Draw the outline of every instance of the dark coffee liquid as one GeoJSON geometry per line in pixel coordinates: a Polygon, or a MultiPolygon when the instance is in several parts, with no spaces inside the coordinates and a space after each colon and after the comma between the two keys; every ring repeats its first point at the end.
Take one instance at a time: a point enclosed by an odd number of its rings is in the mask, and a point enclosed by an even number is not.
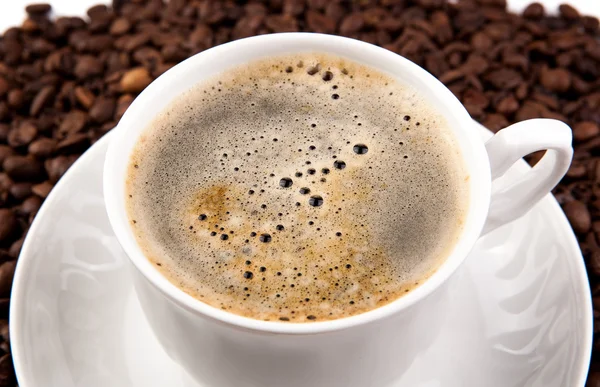
{"type": "Polygon", "coordinates": [[[198,85],[168,106],[144,132],[131,158],[127,188],[129,217],[138,242],[147,256],[167,278],[183,290],[209,305],[251,318],[274,321],[305,322],[335,319],[362,313],[395,300],[427,279],[443,262],[459,238],[468,202],[466,176],[458,149],[444,119],[416,91],[375,70],[338,57],[320,54],[304,54],[257,61],[225,72],[198,85]]]}

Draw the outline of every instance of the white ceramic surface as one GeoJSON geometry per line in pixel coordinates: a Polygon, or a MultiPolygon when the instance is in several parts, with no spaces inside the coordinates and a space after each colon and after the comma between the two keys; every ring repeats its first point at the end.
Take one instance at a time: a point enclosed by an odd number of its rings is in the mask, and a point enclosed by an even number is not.
{"type": "MultiPolygon", "coordinates": [[[[103,178],[104,198],[110,223],[120,243],[133,265],[133,282],[145,314],[156,336],[169,355],[199,382],[225,386],[238,386],[237,378],[243,374],[249,387],[301,387],[307,385],[335,387],[361,387],[368,383],[382,385],[401,376],[417,357],[426,350],[439,332],[442,324],[438,316],[444,313],[453,286],[447,282],[463,262],[481,235],[521,216],[553,188],[567,172],[572,157],[571,130],[565,123],[555,120],[537,119],[520,122],[500,131],[484,145],[470,116],[458,99],[438,80],[413,62],[380,47],[353,39],[330,35],[305,33],[284,33],[257,36],[230,42],[204,51],[180,63],[156,79],[138,95],[116,126],[107,153],[103,178]],[[136,239],[126,207],[126,184],[130,156],[155,116],[151,112],[161,112],[177,97],[188,91],[190,87],[237,65],[272,56],[313,51],[324,52],[372,67],[417,90],[444,117],[465,166],[464,182],[468,201],[459,238],[444,261],[429,278],[413,290],[388,304],[361,314],[330,321],[317,320],[308,324],[293,324],[280,321],[263,321],[231,313],[199,301],[170,282],[145,255],[136,239]],[[544,149],[548,150],[537,165],[519,181],[501,191],[491,192],[491,180],[504,174],[512,164],[527,154],[544,149]],[[235,372],[223,374],[214,370],[226,358],[235,372]],[[390,357],[397,360],[395,364],[389,362],[390,357]],[[369,369],[368,377],[361,369],[369,369]]],[[[330,68],[335,77],[343,77],[341,66],[330,68]]]]}
{"type": "MultiPolygon", "coordinates": [[[[109,134],[87,152],[66,174],[45,202],[28,235],[17,268],[11,313],[11,338],[14,361],[21,387],[203,387],[193,383],[162,349],[148,326],[135,295],[127,267],[127,260],[111,230],[104,208],[102,189],[102,168],[109,134]]],[[[441,316],[444,321],[442,330],[430,347],[416,359],[402,378],[388,386],[430,387],[583,387],[590,358],[592,330],[591,300],[584,264],[575,238],[564,215],[555,200],[548,194],[528,215],[509,225],[499,228],[481,239],[455,278],[449,304],[452,311],[441,316]]],[[[522,160],[495,184],[501,186],[520,177],[528,168],[522,160]]],[[[482,127],[482,137],[490,137],[482,127]]],[[[231,372],[223,366],[218,372],[231,372]]]]}

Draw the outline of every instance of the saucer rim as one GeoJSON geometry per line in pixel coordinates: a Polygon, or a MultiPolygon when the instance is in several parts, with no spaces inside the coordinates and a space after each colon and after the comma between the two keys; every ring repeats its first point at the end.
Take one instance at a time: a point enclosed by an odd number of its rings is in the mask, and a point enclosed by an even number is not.
{"type": "MultiPolygon", "coordinates": [[[[25,318],[24,302],[27,295],[26,276],[35,260],[27,257],[35,256],[31,252],[35,246],[34,237],[40,224],[45,221],[45,214],[48,210],[60,196],[59,192],[68,186],[76,171],[94,158],[102,147],[107,147],[113,132],[109,132],[100,139],[78,158],[56,185],[44,202],[31,225],[23,244],[16,267],[11,294],[9,313],[9,333],[11,340],[11,351],[13,363],[19,386],[24,387],[34,387],[35,378],[23,372],[25,368],[24,359],[25,348],[23,343],[22,322],[25,318]]],[[[538,204],[544,207],[544,211],[550,213],[564,229],[565,249],[570,252],[570,259],[580,258],[570,264],[574,273],[579,279],[578,286],[573,286],[581,299],[584,315],[580,319],[583,325],[582,348],[580,353],[583,357],[579,365],[575,382],[575,386],[584,386],[587,379],[592,347],[593,308],[589,280],[579,245],[571,227],[563,211],[553,195],[549,194],[538,204]]],[[[516,163],[518,169],[523,171],[532,168],[522,159],[516,163]]],[[[482,135],[489,137],[492,133],[480,124],[474,121],[477,127],[482,129],[482,135]]]]}

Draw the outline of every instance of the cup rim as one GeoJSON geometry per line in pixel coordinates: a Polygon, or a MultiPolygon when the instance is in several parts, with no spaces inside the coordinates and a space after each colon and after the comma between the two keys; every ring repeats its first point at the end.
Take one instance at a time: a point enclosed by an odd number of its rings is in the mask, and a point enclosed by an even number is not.
{"type": "MultiPolygon", "coordinates": [[[[432,75],[418,65],[403,57],[390,51],[366,42],[344,37],[314,33],[292,32],[255,36],[226,43],[201,52],[176,65],[152,82],[132,103],[113,132],[106,156],[103,174],[103,188],[106,208],[111,225],[119,242],[136,270],[166,297],[187,311],[211,320],[239,328],[270,333],[289,334],[314,334],[346,329],[389,317],[411,307],[429,296],[448,280],[465,259],[479,237],[487,215],[490,200],[491,182],[489,162],[484,146],[469,114],[453,93],[432,75]],[[302,43],[309,47],[317,41],[330,43],[342,46],[348,51],[359,51],[366,57],[377,57],[382,61],[389,61],[416,76],[447,105],[447,110],[462,127],[455,130],[462,131],[467,143],[462,146],[475,156],[477,165],[466,165],[470,177],[469,190],[471,194],[464,229],[452,252],[437,270],[417,288],[390,303],[363,313],[339,319],[306,323],[296,323],[273,321],[264,321],[242,316],[216,308],[193,297],[173,284],[154,267],[143,253],[131,233],[127,215],[124,210],[125,194],[114,187],[119,185],[112,183],[118,179],[126,180],[124,174],[119,172],[116,156],[122,152],[120,144],[128,135],[128,127],[137,124],[133,118],[137,111],[143,110],[146,103],[153,99],[161,98],[161,91],[168,87],[172,80],[207,63],[225,53],[238,50],[245,46],[274,45],[285,48],[289,42],[302,43]],[[474,198],[473,192],[479,192],[474,198]]],[[[301,50],[283,51],[279,54],[302,52],[301,50]]]]}

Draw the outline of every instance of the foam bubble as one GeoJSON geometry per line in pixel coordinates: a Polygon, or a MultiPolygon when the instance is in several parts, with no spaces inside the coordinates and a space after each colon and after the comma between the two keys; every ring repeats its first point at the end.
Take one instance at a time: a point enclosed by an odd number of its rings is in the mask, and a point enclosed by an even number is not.
{"type": "Polygon", "coordinates": [[[303,322],[329,320],[361,313],[391,302],[420,284],[440,266],[459,236],[467,203],[465,173],[451,133],[443,118],[417,92],[382,73],[339,57],[309,53],[254,62],[228,71],[192,88],[161,112],[143,134],[132,155],[127,183],[128,211],[138,243],[160,271],[180,288],[212,306],[253,318],[275,321],[303,322]]]}

